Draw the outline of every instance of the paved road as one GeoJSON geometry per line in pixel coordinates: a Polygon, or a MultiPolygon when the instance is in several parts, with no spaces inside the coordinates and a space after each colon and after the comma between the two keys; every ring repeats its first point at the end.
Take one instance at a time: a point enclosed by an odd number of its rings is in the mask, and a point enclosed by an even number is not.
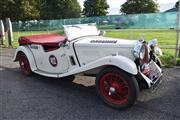
{"type": "Polygon", "coordinates": [[[99,98],[96,92],[94,85],[94,78],[86,77],[78,77],[72,82],[49,78],[36,75],[32,75],[31,77],[25,77],[21,72],[19,68],[17,63],[12,63],[13,49],[4,49],[0,48],[0,114],[0,120],[72,120],[70,119],[77,120],[126,120],[124,119],[133,120],[179,120],[180,118],[180,69],[176,68],[172,69],[165,69],[165,73],[163,81],[157,90],[153,91],[148,90],[141,92],[137,102],[132,108],[123,111],[117,110],[110,108],[103,103],[99,98]]]}

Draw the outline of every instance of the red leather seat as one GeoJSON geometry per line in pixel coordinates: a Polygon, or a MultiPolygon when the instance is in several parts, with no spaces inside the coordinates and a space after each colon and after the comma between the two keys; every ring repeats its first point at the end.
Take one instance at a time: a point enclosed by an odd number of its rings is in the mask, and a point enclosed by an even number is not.
{"type": "Polygon", "coordinates": [[[22,45],[33,44],[37,44],[47,46],[57,47],[61,45],[59,44],[65,43],[66,39],[65,40],[65,36],[62,36],[56,33],[52,33],[54,34],[47,34],[35,35],[27,36],[23,36],[19,38],[19,44],[22,45]]]}

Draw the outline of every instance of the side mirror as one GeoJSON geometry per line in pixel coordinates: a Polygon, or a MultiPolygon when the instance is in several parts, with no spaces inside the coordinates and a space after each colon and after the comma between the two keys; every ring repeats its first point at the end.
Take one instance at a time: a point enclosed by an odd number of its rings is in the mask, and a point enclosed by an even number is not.
{"type": "Polygon", "coordinates": [[[100,31],[100,34],[98,35],[103,36],[106,34],[106,31],[100,31]]]}

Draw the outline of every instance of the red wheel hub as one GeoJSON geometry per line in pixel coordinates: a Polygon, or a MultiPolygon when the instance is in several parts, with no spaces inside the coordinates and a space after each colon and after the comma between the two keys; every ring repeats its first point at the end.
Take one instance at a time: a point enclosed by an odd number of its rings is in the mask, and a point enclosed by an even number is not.
{"type": "Polygon", "coordinates": [[[26,57],[27,56],[21,55],[20,55],[19,59],[19,63],[22,71],[23,71],[25,75],[29,75],[30,73],[30,68],[29,63],[26,57]]]}
{"type": "Polygon", "coordinates": [[[120,74],[114,73],[108,73],[104,75],[103,75],[100,81],[100,91],[101,93],[105,98],[108,102],[115,104],[124,104],[128,102],[128,99],[130,95],[130,92],[129,85],[126,79],[123,78],[120,74]]]}

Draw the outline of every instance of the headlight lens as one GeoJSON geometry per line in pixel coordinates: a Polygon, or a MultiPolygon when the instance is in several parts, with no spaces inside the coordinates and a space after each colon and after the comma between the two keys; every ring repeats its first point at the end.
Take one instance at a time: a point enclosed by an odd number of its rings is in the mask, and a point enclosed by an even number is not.
{"type": "Polygon", "coordinates": [[[160,48],[158,47],[158,43],[157,39],[152,39],[154,40],[150,40],[148,43],[148,46],[152,49],[154,49],[152,51],[157,55],[158,55],[162,56],[162,52],[160,48]]]}
{"type": "Polygon", "coordinates": [[[148,44],[149,47],[152,46],[154,47],[157,46],[158,42],[157,43],[157,39],[153,39],[149,41],[148,44]]]}
{"type": "Polygon", "coordinates": [[[145,47],[142,42],[139,42],[138,40],[138,42],[135,46],[133,50],[133,54],[135,57],[136,58],[143,60],[142,59],[144,58],[145,54],[145,47]]]}

